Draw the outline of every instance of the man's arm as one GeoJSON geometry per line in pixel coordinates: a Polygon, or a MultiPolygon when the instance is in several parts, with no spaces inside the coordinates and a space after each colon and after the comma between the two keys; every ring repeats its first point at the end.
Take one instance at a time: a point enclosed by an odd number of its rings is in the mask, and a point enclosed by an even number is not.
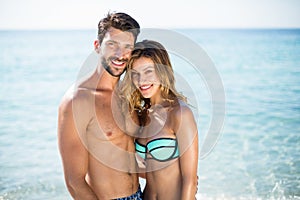
{"type": "Polygon", "coordinates": [[[72,100],[64,100],[59,108],[58,121],[58,143],[60,152],[62,159],[64,170],[65,181],[68,189],[73,198],[80,200],[82,199],[87,200],[98,200],[95,194],[92,190],[87,183],[85,179],[87,173],[88,165],[88,152],[82,142],[77,130],[74,120],[72,104],[72,100]]]}

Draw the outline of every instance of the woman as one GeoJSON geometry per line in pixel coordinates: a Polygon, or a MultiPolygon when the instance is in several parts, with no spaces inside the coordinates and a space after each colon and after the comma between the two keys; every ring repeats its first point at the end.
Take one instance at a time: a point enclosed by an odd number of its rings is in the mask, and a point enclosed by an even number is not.
{"type": "Polygon", "coordinates": [[[127,103],[123,108],[129,110],[132,117],[139,125],[139,129],[135,136],[135,141],[137,156],[143,162],[146,181],[146,185],[144,191],[144,199],[179,200],[195,199],[197,187],[198,140],[197,127],[192,112],[185,101],[185,97],[177,92],[175,86],[174,74],[167,51],[160,43],[149,40],[145,40],[136,44],[127,66],[127,72],[123,80],[122,91],[127,103]]]}

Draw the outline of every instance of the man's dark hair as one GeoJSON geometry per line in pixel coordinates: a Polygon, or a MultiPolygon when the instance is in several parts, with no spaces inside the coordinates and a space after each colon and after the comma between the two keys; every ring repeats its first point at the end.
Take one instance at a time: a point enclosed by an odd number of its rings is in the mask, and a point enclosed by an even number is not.
{"type": "Polygon", "coordinates": [[[100,20],[98,24],[98,37],[99,43],[102,43],[102,41],[106,33],[110,27],[112,27],[120,30],[123,31],[131,32],[134,36],[135,38],[135,42],[136,42],[138,34],[140,33],[140,27],[137,21],[127,14],[125,13],[108,13],[106,17],[100,20]]]}

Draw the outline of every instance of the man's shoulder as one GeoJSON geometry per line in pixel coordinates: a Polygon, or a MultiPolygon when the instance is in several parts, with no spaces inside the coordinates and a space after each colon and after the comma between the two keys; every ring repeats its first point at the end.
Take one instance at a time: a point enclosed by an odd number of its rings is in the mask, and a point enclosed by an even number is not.
{"type": "Polygon", "coordinates": [[[77,87],[74,85],[72,85],[65,93],[61,100],[61,101],[59,105],[60,109],[69,109],[75,104],[81,104],[82,106],[88,103],[92,99],[91,94],[92,93],[88,90],[83,88],[77,87]]]}

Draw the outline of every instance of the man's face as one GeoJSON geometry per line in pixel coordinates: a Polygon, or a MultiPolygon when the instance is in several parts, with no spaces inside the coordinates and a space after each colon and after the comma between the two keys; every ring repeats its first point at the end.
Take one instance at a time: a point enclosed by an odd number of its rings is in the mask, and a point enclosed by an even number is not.
{"type": "Polygon", "coordinates": [[[128,61],[131,55],[131,51],[133,50],[134,46],[134,37],[132,33],[128,32],[124,32],[118,29],[112,28],[110,28],[105,35],[101,44],[100,45],[100,51],[102,58],[101,64],[105,68],[107,72],[113,76],[118,77],[122,75],[122,74],[125,70],[126,64],[128,61]]]}

